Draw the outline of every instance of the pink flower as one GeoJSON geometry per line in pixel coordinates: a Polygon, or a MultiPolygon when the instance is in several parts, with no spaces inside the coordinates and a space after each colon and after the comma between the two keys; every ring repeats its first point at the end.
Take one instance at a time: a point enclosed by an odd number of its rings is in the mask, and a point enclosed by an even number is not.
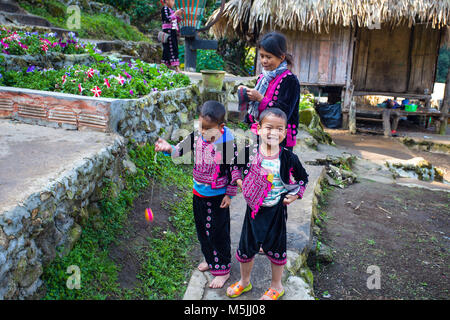
{"type": "Polygon", "coordinates": [[[90,91],[94,93],[94,97],[100,97],[101,92],[102,92],[98,86],[95,86],[95,87],[91,89],[92,90],[90,91]]]}
{"type": "Polygon", "coordinates": [[[94,74],[94,69],[90,68],[86,73],[88,77],[88,78],[92,78],[94,74]]]}
{"type": "Polygon", "coordinates": [[[134,94],[133,90],[128,91],[130,92],[130,95],[134,95],[134,94]]]}
{"type": "Polygon", "coordinates": [[[66,81],[67,75],[63,75],[62,78],[62,83],[63,85],[66,81]]]}
{"type": "Polygon", "coordinates": [[[45,44],[44,43],[41,47],[44,52],[47,52],[48,50],[48,46],[45,44]]]}
{"type": "Polygon", "coordinates": [[[78,85],[79,91],[80,95],[84,89],[82,88],[81,83],[78,85]]]}
{"type": "Polygon", "coordinates": [[[123,75],[118,75],[120,76],[116,77],[117,81],[122,85],[124,84],[125,80],[126,79],[121,76],[123,75]]]}
{"type": "Polygon", "coordinates": [[[111,86],[108,79],[106,78],[104,79],[104,83],[109,89],[111,86]]]}
{"type": "Polygon", "coordinates": [[[9,44],[4,42],[5,39],[2,39],[0,42],[4,47],[6,49],[10,48],[9,47],[9,44]]]}
{"type": "Polygon", "coordinates": [[[131,79],[133,77],[125,71],[123,69],[123,71],[127,78],[131,79]]]}

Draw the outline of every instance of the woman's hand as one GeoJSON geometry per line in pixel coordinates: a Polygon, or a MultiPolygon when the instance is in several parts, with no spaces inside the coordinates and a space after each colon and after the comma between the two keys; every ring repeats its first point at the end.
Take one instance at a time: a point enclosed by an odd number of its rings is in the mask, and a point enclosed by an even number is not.
{"type": "Polygon", "coordinates": [[[179,16],[180,18],[184,12],[184,9],[182,8],[180,9],[179,9],[175,11],[175,15],[179,16]]]}
{"type": "Polygon", "coordinates": [[[225,195],[221,203],[220,208],[228,208],[231,203],[231,198],[227,195],[225,195]]]}
{"type": "Polygon", "coordinates": [[[155,144],[155,151],[158,152],[172,152],[172,146],[165,140],[161,138],[158,138],[157,142],[155,144]]]}
{"type": "Polygon", "coordinates": [[[238,179],[237,181],[236,179],[236,183],[238,187],[242,190],[242,183],[243,183],[242,179],[238,179]]]}
{"type": "Polygon", "coordinates": [[[288,205],[298,199],[300,197],[297,195],[293,195],[287,194],[285,198],[283,199],[283,203],[284,205],[288,205]]]}
{"type": "Polygon", "coordinates": [[[247,88],[247,94],[250,100],[254,101],[261,102],[264,97],[264,96],[255,89],[251,89],[247,88]]]}

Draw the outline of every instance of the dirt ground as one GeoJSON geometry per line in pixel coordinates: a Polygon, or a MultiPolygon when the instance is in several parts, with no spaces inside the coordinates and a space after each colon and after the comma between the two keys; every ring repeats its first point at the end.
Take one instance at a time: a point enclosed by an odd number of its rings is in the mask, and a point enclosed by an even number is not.
{"type": "MultiPolygon", "coordinates": [[[[318,240],[331,248],[334,261],[326,265],[310,259],[309,263],[314,275],[314,290],[317,298],[326,300],[407,299],[449,299],[450,282],[449,278],[450,254],[450,193],[375,182],[370,180],[360,179],[358,183],[351,185],[344,189],[335,188],[326,195],[325,203],[320,208],[324,218],[318,240]],[[374,271],[368,272],[368,266],[377,266],[380,272],[380,289],[369,289],[367,283],[373,279],[374,271]]],[[[450,155],[442,155],[421,151],[412,151],[393,138],[384,138],[380,136],[358,134],[351,136],[344,133],[331,132],[332,136],[338,147],[350,150],[362,158],[378,161],[388,158],[408,159],[421,156],[436,166],[446,169],[448,174],[450,155]]]]}
{"type": "MultiPolygon", "coordinates": [[[[152,189],[151,185],[146,191],[134,200],[133,207],[128,214],[127,223],[124,228],[125,232],[122,236],[118,238],[118,243],[111,246],[110,253],[110,258],[121,267],[121,271],[119,272],[118,279],[121,288],[126,289],[132,289],[136,287],[139,281],[136,276],[139,274],[141,262],[138,253],[139,249],[148,246],[148,238],[153,237],[152,232],[153,228],[159,228],[162,230],[168,230],[175,231],[168,218],[171,216],[170,210],[164,204],[170,202],[177,201],[177,188],[174,186],[168,187],[155,183],[152,199],[152,189]],[[145,218],[145,209],[151,207],[154,214],[154,219],[152,223],[147,222],[145,218]]],[[[195,261],[199,260],[200,250],[195,248],[192,256],[195,261]]]]}
{"type": "Polygon", "coordinates": [[[336,189],[330,193],[324,210],[326,214],[324,227],[321,234],[321,241],[330,246],[333,251],[333,262],[327,265],[320,265],[318,270],[314,264],[314,289],[317,297],[321,299],[449,299],[450,284],[449,279],[450,219],[450,193],[390,185],[364,180],[345,189],[336,189]],[[379,267],[381,278],[381,288],[369,290],[367,286],[367,280],[373,273],[367,273],[367,268],[373,265],[379,267]]]}
{"type": "MultiPolygon", "coordinates": [[[[422,157],[436,167],[441,168],[444,172],[444,179],[450,181],[450,155],[410,149],[403,144],[398,138],[392,137],[387,138],[382,135],[381,126],[371,123],[371,129],[377,129],[380,135],[361,133],[355,135],[351,135],[345,130],[341,130],[325,129],[332,136],[333,140],[339,148],[345,149],[354,154],[362,158],[370,160],[379,163],[383,162],[388,159],[393,159],[406,160],[418,157],[422,157]]],[[[417,128],[415,132],[432,133],[432,131],[415,126],[410,127],[404,122],[400,124],[398,132],[400,137],[417,128]]],[[[361,121],[361,127],[368,126],[369,123],[361,121]]]]}

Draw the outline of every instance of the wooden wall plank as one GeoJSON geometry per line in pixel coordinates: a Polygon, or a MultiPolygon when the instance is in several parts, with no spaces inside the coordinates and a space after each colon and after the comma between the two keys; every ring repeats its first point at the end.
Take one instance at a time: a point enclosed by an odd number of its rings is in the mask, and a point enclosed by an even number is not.
{"type": "Polygon", "coordinates": [[[435,77],[436,63],[439,47],[440,31],[435,29],[428,28],[424,25],[416,25],[414,28],[412,52],[411,53],[411,64],[410,77],[408,87],[408,91],[413,93],[424,94],[425,92],[432,93],[435,77]]]}

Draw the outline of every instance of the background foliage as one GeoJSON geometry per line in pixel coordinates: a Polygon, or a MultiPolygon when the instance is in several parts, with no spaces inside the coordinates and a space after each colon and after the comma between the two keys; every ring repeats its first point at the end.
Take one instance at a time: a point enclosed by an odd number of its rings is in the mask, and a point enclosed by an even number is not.
{"type": "Polygon", "coordinates": [[[447,75],[449,71],[450,67],[450,47],[446,47],[448,48],[443,47],[440,51],[438,62],[436,78],[436,82],[438,82],[445,83],[447,75]]]}

